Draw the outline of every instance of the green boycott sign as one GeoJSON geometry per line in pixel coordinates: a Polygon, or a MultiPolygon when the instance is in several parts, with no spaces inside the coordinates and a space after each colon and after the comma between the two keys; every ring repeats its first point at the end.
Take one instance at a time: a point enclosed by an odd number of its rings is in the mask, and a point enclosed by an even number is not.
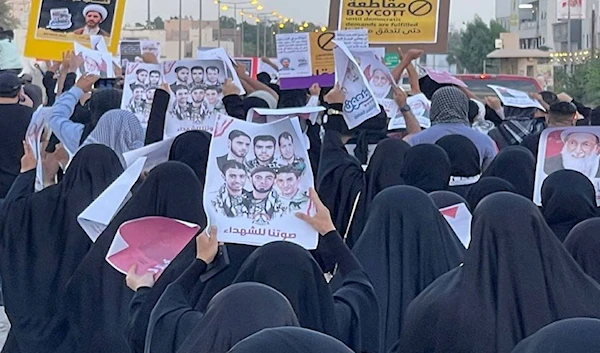
{"type": "Polygon", "coordinates": [[[396,67],[399,63],[400,60],[399,55],[398,53],[386,53],[384,56],[384,61],[386,66],[391,69],[396,67]]]}

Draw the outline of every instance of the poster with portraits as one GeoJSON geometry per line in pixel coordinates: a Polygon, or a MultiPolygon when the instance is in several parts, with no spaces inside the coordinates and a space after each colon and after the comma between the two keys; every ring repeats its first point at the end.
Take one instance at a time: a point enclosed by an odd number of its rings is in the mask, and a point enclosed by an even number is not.
{"type": "Polygon", "coordinates": [[[300,245],[307,249],[315,249],[318,243],[318,235],[312,227],[295,216],[296,213],[312,213],[314,208],[310,200],[308,191],[314,184],[313,176],[307,151],[292,121],[297,118],[285,119],[267,124],[255,124],[220,114],[217,118],[210,148],[207,170],[207,180],[204,190],[204,207],[211,225],[216,225],[218,229],[218,238],[220,242],[243,244],[258,246],[275,241],[289,241],[300,245]]]}
{"type": "Polygon", "coordinates": [[[380,107],[374,94],[360,66],[344,42],[334,41],[335,46],[334,53],[336,82],[340,83],[342,90],[345,94],[345,101],[343,105],[343,116],[349,129],[353,129],[365,121],[378,115],[381,111],[380,107]]]}
{"type": "Polygon", "coordinates": [[[161,56],[161,47],[160,42],[156,41],[144,40],[121,40],[119,44],[120,65],[123,69],[127,67],[128,63],[144,63],[143,54],[148,53],[153,54],[159,61],[161,56]]]}
{"type": "Polygon", "coordinates": [[[577,171],[588,177],[595,187],[597,204],[600,206],[600,127],[590,126],[583,126],[579,127],[571,127],[547,128],[541,133],[536,171],[534,194],[534,201],[537,205],[541,205],[541,190],[544,180],[551,174],[557,171],[565,169],[577,171]]]}
{"type": "Polygon", "coordinates": [[[127,65],[124,71],[124,84],[121,105],[121,109],[129,111],[135,114],[138,118],[144,129],[147,127],[148,121],[156,90],[164,83],[162,66],[158,64],[132,63],[127,65]]]}
{"type": "Polygon", "coordinates": [[[375,51],[380,52],[382,48],[372,48],[374,49],[351,50],[352,55],[354,56],[369,84],[369,86],[373,92],[379,104],[384,107],[388,117],[396,117],[400,109],[394,99],[393,85],[395,84],[393,77],[388,67],[382,61],[382,56],[378,56],[375,51]]]}
{"type": "Polygon", "coordinates": [[[78,75],[91,74],[100,76],[100,78],[115,78],[112,56],[109,52],[102,52],[89,49],[74,42],[74,51],[75,55],[79,56],[80,62],[78,70],[78,75]]]}
{"type": "MultiPolygon", "coordinates": [[[[412,113],[416,118],[419,123],[420,127],[426,129],[430,127],[431,125],[430,117],[431,103],[424,94],[420,93],[415,95],[407,97],[407,103],[411,108],[412,113]]],[[[406,122],[403,115],[399,112],[397,115],[390,119],[388,126],[389,131],[406,129],[406,122]]]]}
{"type": "Polygon", "coordinates": [[[190,130],[200,130],[212,133],[217,115],[226,113],[222,98],[222,87],[227,77],[226,71],[223,61],[216,59],[211,60],[191,60],[171,61],[162,63],[164,81],[169,85],[171,97],[165,120],[165,137],[173,137],[190,130]]]}
{"type": "Polygon", "coordinates": [[[238,87],[240,91],[240,95],[246,94],[245,90],[237,74],[233,59],[231,58],[223,48],[214,48],[210,49],[198,49],[197,54],[197,60],[206,60],[210,61],[215,60],[220,60],[223,64],[225,68],[224,72],[227,78],[231,79],[234,84],[238,87]]]}
{"type": "Polygon", "coordinates": [[[536,108],[541,110],[545,110],[540,103],[536,100],[531,98],[528,93],[499,86],[493,85],[488,85],[488,87],[494,91],[497,95],[504,106],[514,107],[519,108],[536,108]]]}

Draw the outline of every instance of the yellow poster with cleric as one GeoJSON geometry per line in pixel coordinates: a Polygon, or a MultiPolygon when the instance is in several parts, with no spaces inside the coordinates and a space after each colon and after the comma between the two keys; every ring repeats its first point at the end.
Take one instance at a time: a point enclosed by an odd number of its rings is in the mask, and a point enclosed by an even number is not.
{"type": "Polygon", "coordinates": [[[76,42],[87,47],[91,47],[90,35],[100,35],[104,37],[109,51],[116,55],[118,49],[125,5],[125,0],[32,0],[27,35],[24,52],[26,57],[49,60],[61,60],[63,52],[73,49],[73,43],[76,42]]]}
{"type": "Polygon", "coordinates": [[[351,0],[341,0],[339,24],[339,29],[353,29],[366,28],[369,32],[369,43],[373,45],[396,44],[411,44],[436,43],[438,30],[440,5],[440,0],[365,0],[361,1],[351,0]]]}

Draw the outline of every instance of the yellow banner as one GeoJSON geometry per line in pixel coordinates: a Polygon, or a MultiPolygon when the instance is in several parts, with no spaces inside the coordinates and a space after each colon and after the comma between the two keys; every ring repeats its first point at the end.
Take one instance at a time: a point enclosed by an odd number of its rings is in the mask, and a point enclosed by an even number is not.
{"type": "Polygon", "coordinates": [[[311,62],[313,71],[313,75],[330,74],[335,73],[335,65],[333,52],[334,46],[333,41],[335,38],[335,32],[323,32],[319,33],[311,32],[309,35],[311,58],[311,62]]]}
{"type": "Polygon", "coordinates": [[[439,0],[366,0],[362,1],[350,0],[341,0],[339,24],[339,30],[366,28],[369,32],[369,44],[415,44],[436,43],[440,7],[439,0]]]}
{"type": "Polygon", "coordinates": [[[126,0],[32,0],[24,53],[26,57],[49,60],[61,60],[63,52],[73,49],[73,41],[91,48],[90,35],[100,35],[104,37],[109,51],[117,54],[126,0]]]}

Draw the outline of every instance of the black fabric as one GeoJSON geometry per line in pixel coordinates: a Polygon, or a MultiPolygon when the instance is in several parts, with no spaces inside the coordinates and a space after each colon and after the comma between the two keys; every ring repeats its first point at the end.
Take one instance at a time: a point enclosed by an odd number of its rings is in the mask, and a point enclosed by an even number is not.
{"type": "Polygon", "coordinates": [[[442,148],[436,145],[428,144],[420,144],[412,147],[406,151],[401,176],[407,185],[416,187],[428,193],[435,191],[448,189],[448,185],[451,175],[451,164],[448,156],[442,148]]]}
{"type": "Polygon", "coordinates": [[[74,157],[62,181],[39,192],[21,196],[6,203],[7,214],[3,223],[0,256],[4,295],[7,313],[12,325],[11,330],[15,337],[21,352],[58,352],[65,339],[66,330],[66,319],[63,305],[69,305],[61,301],[66,286],[74,271],[86,255],[92,243],[77,221],[77,216],[115,180],[123,170],[118,158],[110,148],[99,145],[90,145],[81,149],[74,157]]]}
{"type": "Polygon", "coordinates": [[[404,321],[401,340],[393,351],[407,353],[425,352],[498,353],[509,353],[521,340],[554,321],[575,317],[600,317],[600,286],[584,273],[552,233],[538,208],[530,201],[518,195],[507,193],[498,193],[483,200],[474,212],[472,227],[473,236],[462,266],[439,278],[409,305],[404,321]]]}
{"type": "Polygon", "coordinates": [[[483,199],[488,196],[495,193],[500,192],[516,192],[514,186],[509,182],[503,179],[495,177],[484,177],[471,187],[468,192],[465,198],[466,199],[471,210],[474,210],[483,199]]]}
{"type": "Polygon", "coordinates": [[[204,184],[206,180],[206,170],[207,166],[209,149],[211,140],[211,136],[207,132],[199,131],[188,131],[175,138],[172,145],[169,156],[169,160],[183,163],[189,166],[194,172],[202,184],[204,184]]]}
{"type": "Polygon", "coordinates": [[[512,353],[581,353],[600,352],[600,320],[589,318],[574,318],[557,321],[543,328],[520,343],[515,348],[512,353]]]}
{"type": "Polygon", "coordinates": [[[245,120],[247,111],[245,110],[243,101],[240,96],[233,94],[235,95],[230,95],[223,97],[222,101],[228,115],[236,118],[241,120],[245,120]]]}
{"type": "Polygon", "coordinates": [[[245,339],[233,347],[229,352],[232,353],[300,353],[353,353],[350,349],[341,342],[334,338],[321,333],[302,328],[284,327],[267,329],[263,330],[245,339]]]}
{"type": "Polygon", "coordinates": [[[580,223],[573,228],[564,242],[565,247],[583,270],[600,284],[600,236],[598,236],[598,232],[600,225],[600,218],[592,218],[580,223]]]}
{"type": "MultiPolygon", "coordinates": [[[[295,313],[288,300],[280,293],[271,287],[256,283],[238,283],[230,286],[218,293],[211,301],[204,315],[192,329],[188,337],[177,351],[179,353],[225,353],[237,343],[245,338],[266,328],[289,326],[299,326],[295,313]]],[[[168,334],[170,332],[161,331],[159,335],[168,334]]],[[[159,352],[151,349],[151,353],[159,352]]],[[[168,353],[173,351],[164,351],[168,353]]]]}
{"type": "Polygon", "coordinates": [[[353,250],[371,280],[376,291],[380,307],[380,320],[382,349],[387,352],[400,336],[401,325],[404,312],[411,301],[438,277],[461,264],[465,249],[430,198],[422,191],[413,187],[403,186],[395,186],[385,190],[376,196],[364,231],[353,250]]]}
{"type": "MultiPolygon", "coordinates": [[[[133,292],[125,286],[124,276],[105,261],[106,254],[120,225],[127,221],[148,216],[162,216],[186,221],[205,226],[206,222],[202,204],[202,187],[197,178],[189,167],[179,162],[166,162],[154,168],[133,196],[115,216],[106,229],[99,237],[75,272],[67,288],[66,299],[69,304],[68,312],[71,335],[76,340],[76,352],[129,352],[125,336],[129,303],[133,296],[133,292]]],[[[195,241],[192,240],[162,274],[144,302],[150,309],[142,308],[140,311],[149,313],[167,285],[179,276],[195,256],[195,241]]],[[[147,319],[139,321],[147,325],[147,319]]]]}
{"type": "Polygon", "coordinates": [[[521,143],[520,146],[524,147],[531,151],[535,158],[537,158],[538,154],[540,138],[541,138],[541,132],[537,133],[536,133],[526,136],[521,143]]]}
{"type": "Polygon", "coordinates": [[[484,177],[499,177],[511,183],[515,188],[515,192],[531,200],[533,199],[533,195],[536,161],[532,153],[524,147],[518,146],[512,146],[504,149],[497,155],[488,168],[483,174],[484,177]]]}
{"type": "Polygon", "coordinates": [[[457,177],[472,177],[481,174],[481,160],[476,145],[468,138],[461,135],[449,135],[439,139],[435,144],[439,146],[447,153],[451,164],[451,175],[457,177]]]}
{"type": "Polygon", "coordinates": [[[360,236],[367,220],[368,214],[370,210],[372,201],[379,192],[389,187],[397,185],[402,185],[404,182],[401,177],[402,168],[404,161],[404,154],[410,148],[409,144],[402,140],[394,139],[385,139],[378,144],[371,158],[365,174],[365,184],[362,191],[346,242],[349,247],[352,248],[360,236]]]}
{"type": "Polygon", "coordinates": [[[164,90],[160,89],[156,89],[149,117],[144,144],[147,145],[164,140],[163,139],[165,126],[165,119],[170,99],[170,94],[164,90]]]}
{"type": "Polygon", "coordinates": [[[323,237],[322,241],[332,242],[335,247],[340,247],[337,252],[343,284],[333,295],[324,278],[322,271],[309,252],[297,245],[287,242],[277,242],[268,244],[258,249],[246,260],[234,282],[238,283],[251,281],[266,284],[278,290],[287,297],[295,311],[301,326],[333,336],[341,340],[357,352],[379,352],[378,330],[379,326],[379,312],[373,287],[352,254],[342,242],[337,232],[331,232],[323,237]]]}
{"type": "Polygon", "coordinates": [[[55,77],[55,72],[50,71],[46,71],[43,75],[42,81],[42,85],[44,86],[46,94],[47,99],[46,106],[51,106],[54,104],[56,97],[56,93],[54,92],[56,88],[57,80],[55,77]]]}
{"type": "Polygon", "coordinates": [[[568,234],[575,225],[587,219],[600,216],[596,203],[596,193],[594,186],[588,178],[579,172],[571,170],[560,170],[553,173],[545,179],[541,190],[542,212],[547,223],[561,242],[564,241],[568,234]]]}
{"type": "Polygon", "coordinates": [[[348,227],[352,210],[358,194],[363,190],[364,184],[364,173],[359,161],[348,153],[343,143],[340,133],[330,130],[326,130],[321,150],[321,155],[318,175],[316,181],[316,189],[325,205],[331,210],[334,224],[343,235],[348,227]]]}
{"type": "Polygon", "coordinates": [[[466,199],[459,195],[453,192],[449,191],[436,191],[429,194],[429,196],[432,200],[438,209],[441,209],[452,206],[462,203],[466,205],[469,210],[470,206],[466,199]]]}
{"type": "Polygon", "coordinates": [[[20,169],[20,161],[23,154],[23,148],[22,144],[33,113],[33,109],[17,103],[18,104],[0,104],[0,149],[3,153],[0,153],[0,199],[5,197],[13,182],[19,173],[20,169]]]}

